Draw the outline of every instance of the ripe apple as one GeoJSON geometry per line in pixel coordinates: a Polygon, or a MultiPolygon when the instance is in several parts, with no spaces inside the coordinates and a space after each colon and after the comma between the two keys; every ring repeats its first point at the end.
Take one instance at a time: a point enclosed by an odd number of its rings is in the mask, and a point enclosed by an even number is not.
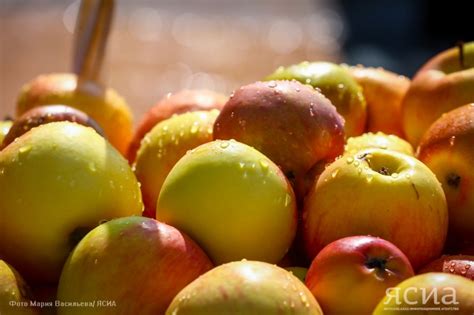
{"type": "MultiPolygon", "coordinates": [[[[15,120],[8,133],[3,141],[3,148],[13,141],[18,137],[35,127],[44,124],[57,121],[66,121],[75,122],[92,128],[101,135],[104,136],[104,133],[101,127],[91,118],[83,112],[68,106],[62,105],[50,105],[48,106],[44,106],[36,107],[26,112],[21,116],[15,120]]],[[[0,148],[2,144],[0,140],[0,148]]]]}
{"type": "Polygon", "coordinates": [[[142,142],[135,162],[133,168],[138,180],[141,184],[141,188],[145,210],[143,214],[145,216],[154,218],[156,211],[156,205],[159,193],[166,177],[178,160],[188,151],[204,143],[212,141],[212,133],[214,121],[219,113],[218,109],[209,111],[202,111],[190,112],[174,116],[159,123],[145,136],[142,142]]]}
{"type": "Polygon", "coordinates": [[[412,156],[414,156],[414,152],[412,146],[406,141],[394,135],[388,135],[381,132],[374,133],[370,132],[356,137],[352,137],[348,138],[345,146],[345,150],[344,154],[354,154],[362,150],[369,148],[375,148],[386,149],[396,151],[412,156]]]}
{"type": "Polygon", "coordinates": [[[323,161],[331,160],[343,153],[344,137],[344,121],[329,100],[309,86],[300,83],[296,81],[272,81],[268,82],[257,82],[242,87],[233,93],[216,120],[214,127],[214,139],[234,139],[252,146],[267,156],[280,167],[293,184],[300,178],[304,177],[315,165],[323,161]]]}
{"type": "Polygon", "coordinates": [[[169,93],[148,111],[143,118],[134,134],[132,141],[128,149],[128,158],[131,164],[135,159],[143,137],[158,123],[176,114],[180,114],[192,111],[205,111],[215,109],[221,109],[224,105],[228,98],[226,96],[219,93],[207,90],[183,90],[173,94],[169,93]]]}
{"type": "Polygon", "coordinates": [[[402,126],[401,105],[404,96],[410,85],[410,80],[406,77],[381,68],[377,68],[365,67],[360,65],[348,68],[353,77],[362,88],[365,99],[367,103],[367,110],[368,114],[367,121],[367,130],[370,132],[382,132],[399,136],[403,136],[402,126]]]}
{"type": "Polygon", "coordinates": [[[202,145],[190,151],[176,163],[163,184],[157,204],[156,219],[176,227],[191,236],[206,252],[216,264],[220,264],[244,258],[276,263],[283,257],[288,250],[295,236],[297,221],[297,213],[296,204],[292,188],[278,167],[263,154],[251,147],[233,140],[216,140],[202,145]]]}
{"type": "Polygon", "coordinates": [[[38,315],[40,311],[29,305],[32,298],[31,290],[18,272],[11,266],[4,261],[0,259],[0,314],[11,315],[38,315]]]}
{"type": "MultiPolygon", "coordinates": [[[[85,236],[71,253],[63,268],[58,289],[58,298],[61,302],[88,301],[115,301],[116,307],[100,307],[100,314],[111,314],[115,315],[126,314],[163,314],[176,294],[189,283],[212,268],[212,264],[206,255],[195,242],[175,228],[149,218],[137,217],[127,217],[112,220],[100,225],[85,236]]],[[[60,307],[58,315],[88,313],[86,308],[60,307]]],[[[96,313],[96,309],[91,309],[90,313],[96,313]]]]}
{"type": "Polygon", "coordinates": [[[445,315],[452,314],[472,314],[474,311],[474,281],[471,281],[461,276],[443,273],[428,273],[409,278],[387,292],[385,297],[380,301],[373,314],[374,315],[397,315],[402,313],[415,314],[441,314],[445,315]]]}
{"type": "Polygon", "coordinates": [[[419,274],[423,273],[434,272],[442,272],[455,274],[463,276],[469,279],[474,280],[474,256],[464,255],[443,255],[443,256],[431,262],[418,271],[419,274]]]}
{"type": "Polygon", "coordinates": [[[84,112],[97,122],[103,128],[106,135],[110,141],[120,152],[125,153],[132,136],[132,115],[124,99],[113,90],[109,88],[105,89],[101,86],[92,82],[78,86],[78,80],[76,75],[69,73],[54,73],[52,74],[39,76],[23,87],[17,101],[17,116],[20,116],[32,108],[45,105],[56,104],[62,104],[70,106],[80,110],[84,112]]]}
{"type": "Polygon", "coordinates": [[[366,101],[361,87],[352,76],[350,72],[345,68],[339,65],[327,62],[302,62],[302,63],[286,67],[280,67],[272,74],[265,79],[268,80],[296,80],[302,83],[311,85],[319,90],[323,95],[327,97],[336,108],[339,114],[343,116],[345,120],[345,134],[349,136],[356,136],[361,134],[366,130],[367,116],[366,101]]]}
{"type": "Polygon", "coordinates": [[[451,48],[437,55],[428,61],[417,73],[411,83],[402,103],[402,111],[403,127],[406,138],[412,145],[416,146],[425,132],[433,122],[443,114],[455,108],[474,101],[474,42],[469,42],[457,48],[451,48]]]}
{"type": "Polygon", "coordinates": [[[13,124],[13,121],[9,120],[2,120],[4,121],[0,121],[0,151],[2,147],[1,145],[5,137],[8,133],[10,129],[13,124]]]}
{"type": "Polygon", "coordinates": [[[424,164],[412,157],[398,152],[380,149],[367,149],[352,155],[348,155],[337,160],[325,169],[306,198],[303,213],[303,234],[306,251],[309,258],[313,258],[325,246],[334,241],[343,237],[358,235],[371,235],[380,237],[392,243],[404,252],[415,269],[440,256],[446,238],[448,223],[446,200],[440,184],[433,173],[424,164]]]}
{"type": "Polygon", "coordinates": [[[327,245],[314,259],[309,269],[305,283],[320,304],[325,314],[370,314],[383,296],[387,289],[410,277],[414,276],[414,272],[405,254],[393,244],[380,238],[368,236],[352,236],[337,240],[327,245]],[[341,303],[341,292],[351,292],[343,297],[345,302],[341,303]]]}
{"type": "Polygon", "coordinates": [[[204,314],[209,315],[234,314],[259,315],[266,314],[270,315],[277,314],[306,314],[319,315],[323,314],[316,300],[300,280],[287,271],[274,265],[258,261],[243,261],[229,263],[219,266],[206,273],[183,289],[173,300],[166,312],[167,315],[177,314],[184,315],[204,314]]]}
{"type": "Polygon", "coordinates": [[[422,138],[418,151],[418,158],[430,168],[441,182],[447,199],[449,214],[449,221],[448,242],[457,247],[462,247],[474,243],[474,173],[473,169],[474,159],[474,103],[453,110],[443,115],[433,123],[422,138]]]}
{"type": "Polygon", "coordinates": [[[54,122],[34,128],[0,151],[0,191],[2,195],[0,199],[0,229],[2,236],[0,240],[0,256],[6,259],[17,268],[26,279],[44,284],[57,282],[62,266],[71,250],[85,233],[99,224],[102,220],[131,215],[140,215],[143,207],[138,183],[126,160],[102,137],[91,128],[69,122],[54,122]]]}

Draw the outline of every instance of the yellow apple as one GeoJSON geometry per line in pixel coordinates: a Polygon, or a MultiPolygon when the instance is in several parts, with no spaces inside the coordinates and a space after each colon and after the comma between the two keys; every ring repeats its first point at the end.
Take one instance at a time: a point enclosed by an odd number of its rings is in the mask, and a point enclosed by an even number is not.
{"type": "Polygon", "coordinates": [[[210,111],[202,111],[190,112],[175,116],[158,123],[143,139],[134,164],[133,168],[138,180],[141,184],[141,188],[145,210],[143,215],[149,217],[155,217],[157,199],[165,178],[179,159],[188,151],[204,143],[212,141],[212,131],[214,122],[219,112],[217,109],[210,111]]]}
{"type": "Polygon", "coordinates": [[[445,196],[440,183],[428,167],[413,157],[394,151],[379,149],[367,149],[354,154],[345,156],[337,160],[325,169],[305,199],[303,215],[303,232],[305,247],[309,258],[313,258],[325,246],[334,241],[343,237],[358,235],[370,235],[380,237],[392,243],[405,253],[415,269],[440,256],[446,238],[448,223],[448,214],[445,196]]]}
{"type": "Polygon", "coordinates": [[[0,257],[4,257],[16,267],[27,280],[43,283],[54,283],[58,280],[62,266],[71,250],[86,232],[98,225],[101,221],[123,216],[140,215],[143,207],[138,183],[126,160],[102,137],[91,128],[69,122],[55,122],[36,127],[20,137],[0,152],[0,191],[2,195],[0,199],[0,232],[0,257]]]}
{"type": "Polygon", "coordinates": [[[352,137],[348,138],[345,146],[345,150],[344,154],[354,154],[361,150],[369,148],[375,148],[391,150],[406,154],[414,157],[414,151],[411,145],[406,141],[394,135],[388,135],[381,132],[373,133],[369,132],[357,137],[352,137]]]}
{"type": "Polygon", "coordinates": [[[461,49],[457,48],[451,48],[437,55],[428,61],[417,73],[411,83],[402,103],[402,120],[405,137],[412,145],[417,146],[424,133],[435,120],[445,113],[455,108],[474,101],[474,42],[470,42],[463,45],[461,49]]]}
{"type": "Polygon", "coordinates": [[[469,315],[474,313],[474,281],[469,280],[461,276],[443,273],[426,273],[408,279],[386,292],[386,296],[382,299],[376,308],[373,315],[390,315],[407,314],[414,315],[419,314],[427,315],[450,314],[457,315],[462,314],[469,315]]]}
{"type": "Polygon", "coordinates": [[[300,280],[287,271],[274,265],[258,261],[244,261],[232,262],[217,267],[206,273],[183,289],[175,298],[167,310],[165,315],[193,315],[200,314],[211,315],[234,314],[257,315],[274,315],[287,314],[302,315],[306,314],[317,315],[323,314],[316,300],[300,280]]]}
{"type": "Polygon", "coordinates": [[[251,147],[233,140],[216,140],[202,145],[190,151],[176,163],[163,184],[158,200],[156,215],[158,220],[174,226],[191,236],[206,252],[216,264],[220,264],[245,258],[275,263],[279,261],[289,249],[296,232],[297,216],[296,204],[292,188],[279,168],[263,154],[251,147]]]}

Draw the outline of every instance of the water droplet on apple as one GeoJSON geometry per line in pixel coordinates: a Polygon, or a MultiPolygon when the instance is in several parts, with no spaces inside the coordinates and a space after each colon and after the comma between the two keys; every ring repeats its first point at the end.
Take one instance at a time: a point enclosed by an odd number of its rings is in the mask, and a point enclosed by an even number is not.
{"type": "Polygon", "coordinates": [[[361,164],[360,163],[357,159],[354,163],[354,166],[357,167],[361,164]]]}
{"type": "Polygon", "coordinates": [[[467,264],[463,267],[467,270],[470,269],[471,266],[468,264],[467,264]]]}
{"type": "Polygon", "coordinates": [[[452,146],[454,145],[456,137],[455,136],[451,136],[453,137],[450,137],[449,141],[449,145],[452,146]]]}
{"type": "Polygon", "coordinates": [[[391,177],[395,179],[396,178],[398,178],[399,174],[397,173],[393,173],[392,172],[391,177]]]}
{"type": "Polygon", "coordinates": [[[291,199],[292,199],[290,195],[287,193],[285,197],[284,206],[286,207],[291,203],[291,199]]]}
{"type": "Polygon", "coordinates": [[[260,160],[259,163],[260,161],[260,165],[263,171],[265,172],[267,171],[269,166],[268,162],[264,160],[260,160]]]}
{"type": "Polygon", "coordinates": [[[305,82],[306,84],[310,84],[311,83],[311,79],[307,78],[306,80],[305,78],[305,82]]]}
{"type": "Polygon", "coordinates": [[[354,160],[354,158],[353,157],[349,157],[346,159],[346,162],[347,164],[351,164],[354,160]]]}
{"type": "Polygon", "coordinates": [[[312,103],[311,102],[309,108],[310,114],[313,118],[314,116],[314,104],[312,103]]]}
{"type": "Polygon", "coordinates": [[[451,267],[455,267],[456,265],[456,263],[455,262],[451,262],[450,266],[451,264],[451,267]]]}
{"type": "Polygon", "coordinates": [[[449,271],[452,273],[454,273],[455,269],[454,268],[450,268],[449,271]]]}
{"type": "Polygon", "coordinates": [[[278,85],[277,84],[275,81],[271,81],[268,83],[268,87],[270,88],[274,88],[278,85]]]}
{"type": "Polygon", "coordinates": [[[223,141],[220,143],[220,147],[223,149],[225,149],[229,146],[229,142],[225,141],[223,141]]]}
{"type": "Polygon", "coordinates": [[[28,145],[24,145],[26,146],[20,147],[19,152],[21,153],[25,153],[31,150],[31,146],[28,145]]]}
{"type": "Polygon", "coordinates": [[[296,87],[295,90],[296,92],[300,92],[300,88],[298,87],[296,87]]]}
{"type": "Polygon", "coordinates": [[[334,178],[336,177],[339,171],[339,169],[334,170],[331,174],[331,177],[334,178]]]}
{"type": "Polygon", "coordinates": [[[343,85],[345,84],[339,83],[337,86],[338,89],[344,89],[345,86],[343,85]]]}

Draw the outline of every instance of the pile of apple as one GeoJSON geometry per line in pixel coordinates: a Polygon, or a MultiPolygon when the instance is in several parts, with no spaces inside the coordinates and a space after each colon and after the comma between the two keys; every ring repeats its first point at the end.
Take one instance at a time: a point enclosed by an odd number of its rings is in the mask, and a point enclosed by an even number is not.
{"type": "Polygon", "coordinates": [[[382,69],[317,62],[281,67],[265,79],[236,89],[228,98],[212,91],[184,91],[166,96],[146,114],[133,137],[129,124],[129,111],[120,96],[110,90],[79,89],[79,79],[71,74],[43,75],[24,87],[19,98],[17,120],[0,124],[0,310],[1,314],[169,314],[410,314],[404,307],[439,307],[439,300],[455,299],[455,308],[435,314],[474,314],[474,42],[440,53],[419,70],[413,80],[382,69]],[[445,288],[455,289],[455,298],[422,294],[445,288]],[[400,292],[401,299],[395,299],[389,292],[400,292]]]}

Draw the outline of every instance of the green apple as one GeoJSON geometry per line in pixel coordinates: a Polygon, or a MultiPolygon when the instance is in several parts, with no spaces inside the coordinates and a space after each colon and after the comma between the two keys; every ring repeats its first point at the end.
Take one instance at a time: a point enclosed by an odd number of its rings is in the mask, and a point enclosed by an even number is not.
{"type": "Polygon", "coordinates": [[[13,124],[13,122],[9,120],[3,120],[5,121],[0,121],[0,148],[1,150],[3,140],[8,133],[10,129],[13,124]]]}
{"type": "Polygon", "coordinates": [[[102,137],[91,128],[69,122],[55,122],[36,127],[20,137],[0,152],[0,191],[2,195],[0,199],[0,230],[2,234],[0,241],[0,257],[4,257],[16,267],[27,280],[43,283],[55,283],[59,278],[62,266],[71,250],[85,233],[96,226],[102,221],[121,216],[140,215],[143,207],[138,183],[126,160],[102,137]]]}
{"type": "Polygon", "coordinates": [[[405,313],[410,314],[422,314],[427,315],[444,314],[464,314],[469,315],[474,313],[474,281],[469,280],[461,276],[443,273],[427,273],[407,279],[386,292],[386,296],[382,299],[374,311],[372,315],[392,315],[405,313]]]}
{"type": "Polygon", "coordinates": [[[218,109],[209,111],[202,111],[190,112],[174,116],[159,123],[143,138],[133,168],[138,180],[141,184],[141,189],[145,208],[144,215],[148,217],[155,217],[157,199],[165,178],[179,159],[188,151],[204,143],[212,141],[212,132],[214,121],[219,113],[218,109]]]}
{"type": "Polygon", "coordinates": [[[296,233],[297,215],[296,204],[292,188],[279,168],[263,154],[251,147],[233,140],[216,140],[202,145],[190,151],[176,163],[163,184],[157,204],[156,218],[160,221],[174,226],[191,236],[202,247],[215,263],[219,264],[244,258],[276,263],[286,254],[296,233]]]}
{"type": "Polygon", "coordinates": [[[440,255],[446,238],[448,223],[448,214],[445,196],[440,183],[428,167],[413,157],[394,151],[379,149],[367,149],[339,159],[326,168],[305,199],[303,215],[303,234],[306,251],[309,257],[313,258],[325,246],[334,241],[343,237],[358,235],[367,235],[378,236],[392,243],[404,252],[415,270],[440,255]]]}
{"type": "Polygon", "coordinates": [[[126,217],[112,220],[97,227],[86,235],[73,250],[64,266],[58,287],[59,315],[80,314],[122,315],[135,314],[147,315],[163,314],[176,294],[195,279],[212,268],[212,263],[195,242],[175,228],[149,218],[137,217],[126,217]],[[114,305],[93,308],[87,307],[68,307],[67,303],[79,301],[89,302],[100,301],[111,301],[114,305]]]}
{"type": "Polygon", "coordinates": [[[360,136],[348,138],[345,146],[345,150],[344,154],[354,154],[362,150],[369,148],[377,148],[397,151],[414,157],[414,151],[410,143],[394,135],[388,135],[381,132],[373,133],[369,132],[364,134],[360,136]]]}
{"type": "Polygon", "coordinates": [[[430,126],[433,122],[443,114],[455,108],[469,103],[474,102],[474,42],[469,42],[458,48],[451,48],[435,56],[426,63],[417,73],[413,79],[402,103],[402,119],[403,127],[406,138],[412,145],[417,146],[424,133],[430,126]]]}
{"type": "Polygon", "coordinates": [[[4,261],[0,259],[0,314],[11,315],[39,315],[39,310],[30,305],[32,297],[31,290],[18,272],[11,266],[4,261]]]}
{"type": "Polygon", "coordinates": [[[320,90],[322,94],[328,98],[337,109],[337,111],[345,118],[345,134],[349,136],[356,136],[361,134],[365,131],[367,118],[366,102],[361,87],[355,80],[347,69],[337,64],[326,62],[302,62],[302,63],[285,67],[280,67],[272,74],[267,77],[266,80],[290,80],[294,79],[302,83],[310,85],[320,90]]]}
{"type": "Polygon", "coordinates": [[[238,262],[232,262],[217,267],[206,273],[183,289],[174,299],[166,312],[167,315],[179,314],[186,315],[204,314],[209,315],[236,314],[255,315],[306,314],[321,315],[323,314],[316,300],[300,280],[284,269],[264,262],[243,260],[238,262]]]}

